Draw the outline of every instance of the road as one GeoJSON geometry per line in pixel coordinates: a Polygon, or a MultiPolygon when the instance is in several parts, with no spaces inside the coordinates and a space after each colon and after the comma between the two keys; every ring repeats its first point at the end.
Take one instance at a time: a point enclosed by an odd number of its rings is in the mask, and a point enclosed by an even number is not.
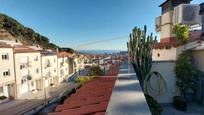
{"type": "MultiPolygon", "coordinates": [[[[28,110],[36,106],[41,105],[45,102],[44,96],[44,92],[43,91],[39,91],[41,92],[36,93],[29,97],[29,99],[19,99],[11,101],[6,103],[0,104],[0,114],[3,115],[11,115],[20,114],[27,110],[28,110]]],[[[62,84],[57,87],[50,88],[49,92],[47,92],[47,100],[51,100],[51,99],[56,97],[65,92],[68,92],[66,91],[73,89],[71,88],[75,88],[80,84],[76,83],[70,82],[72,83],[64,83],[62,84]]]]}

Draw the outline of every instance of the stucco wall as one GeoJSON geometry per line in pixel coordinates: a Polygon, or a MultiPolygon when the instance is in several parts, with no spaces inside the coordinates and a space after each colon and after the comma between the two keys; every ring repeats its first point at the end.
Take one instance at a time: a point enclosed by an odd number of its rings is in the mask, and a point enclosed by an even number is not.
{"type": "Polygon", "coordinates": [[[45,74],[50,71],[52,77],[57,76],[57,57],[56,55],[52,55],[48,56],[42,56],[42,64],[41,62],[42,66],[42,75],[43,77],[47,75],[45,74]],[[46,60],[50,60],[50,62],[51,66],[49,67],[45,67],[46,60]],[[55,69],[56,71],[54,71],[55,69]]]}
{"type": "Polygon", "coordinates": [[[0,86],[5,85],[7,85],[9,83],[14,83],[15,80],[14,69],[13,53],[13,52],[12,48],[0,48],[0,56],[2,56],[2,54],[8,54],[9,58],[8,60],[2,60],[2,57],[0,57],[0,86]],[[5,77],[4,75],[3,77],[3,72],[8,69],[9,69],[10,71],[10,76],[5,77]]]}
{"type": "Polygon", "coordinates": [[[16,98],[18,98],[22,97],[22,94],[30,92],[34,89],[37,89],[36,84],[36,80],[38,80],[42,79],[41,70],[41,56],[40,52],[31,52],[27,53],[16,53],[14,54],[15,58],[15,66],[16,82],[16,98]],[[22,63],[22,59],[26,57],[27,59],[28,67],[21,69],[20,66],[22,63]],[[22,79],[24,75],[29,75],[33,78],[30,80],[28,80],[23,83],[22,84],[22,79]],[[32,81],[33,85],[32,87],[31,83],[32,81]],[[37,61],[36,59],[37,56],[37,61]],[[38,68],[38,73],[37,71],[38,68]]]}
{"type": "Polygon", "coordinates": [[[59,80],[58,81],[59,83],[63,81],[63,79],[67,78],[65,77],[68,76],[69,71],[68,66],[68,58],[66,57],[58,57],[58,78],[59,80]],[[60,72],[63,71],[63,74],[60,72]],[[63,63],[63,65],[60,64],[63,63]]]}
{"type": "Polygon", "coordinates": [[[153,49],[153,52],[152,57],[153,61],[176,61],[178,57],[178,56],[183,50],[184,49],[183,46],[179,46],[181,47],[174,48],[174,47],[167,49],[166,48],[160,49],[153,49]]]}
{"type": "MultiPolygon", "coordinates": [[[[204,73],[204,49],[200,50],[195,50],[193,51],[194,61],[195,67],[204,73]]],[[[202,82],[204,82],[204,77],[203,79],[204,75],[202,78],[200,78],[196,87],[196,92],[195,90],[196,94],[195,96],[196,100],[201,101],[199,100],[203,99],[202,102],[204,105],[204,94],[201,93],[203,93],[203,89],[202,82]]]]}
{"type": "Polygon", "coordinates": [[[196,67],[203,72],[204,72],[204,49],[202,50],[197,50],[193,51],[194,61],[196,67]]]}
{"type": "Polygon", "coordinates": [[[31,75],[33,80],[36,79],[41,79],[41,60],[40,56],[41,58],[40,52],[34,52],[32,53],[16,53],[15,56],[15,68],[16,72],[15,70],[16,74],[16,83],[19,84],[21,83],[21,78],[23,73],[27,73],[28,71],[29,75],[31,75]],[[21,65],[20,59],[23,57],[27,57],[29,65],[29,67],[22,69],[20,69],[20,63],[21,65]],[[38,59],[36,62],[34,59],[37,55],[38,59]],[[36,69],[38,69],[38,72],[36,72],[36,69]]]}
{"type": "MultiPolygon", "coordinates": [[[[177,91],[176,88],[175,84],[176,80],[175,74],[174,73],[175,61],[154,61],[152,65],[152,71],[157,71],[162,74],[166,82],[167,86],[167,90],[165,94],[157,97],[156,98],[159,103],[172,103],[172,99],[174,95],[175,96],[177,91]]],[[[156,86],[156,84],[154,85],[153,83],[153,86],[156,86]]]]}
{"type": "Polygon", "coordinates": [[[168,11],[170,12],[167,12],[161,16],[161,37],[159,38],[162,38],[173,37],[172,30],[172,21],[173,11],[168,11]]]}

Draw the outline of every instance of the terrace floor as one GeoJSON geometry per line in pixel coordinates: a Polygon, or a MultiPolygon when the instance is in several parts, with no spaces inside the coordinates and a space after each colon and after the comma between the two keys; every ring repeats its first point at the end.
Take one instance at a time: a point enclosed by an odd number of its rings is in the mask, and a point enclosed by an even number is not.
{"type": "Polygon", "coordinates": [[[192,103],[188,104],[188,106],[187,111],[183,112],[175,109],[172,105],[167,105],[161,107],[163,107],[163,111],[162,115],[204,115],[204,105],[199,104],[195,103],[192,103]]]}

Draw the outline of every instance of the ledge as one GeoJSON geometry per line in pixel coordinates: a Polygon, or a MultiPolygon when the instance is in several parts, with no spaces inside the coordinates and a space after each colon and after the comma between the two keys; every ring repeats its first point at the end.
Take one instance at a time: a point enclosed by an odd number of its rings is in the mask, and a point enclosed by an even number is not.
{"type": "Polygon", "coordinates": [[[106,115],[151,115],[151,113],[145,97],[141,87],[138,79],[137,78],[136,74],[131,64],[128,64],[126,61],[120,68],[120,73],[119,71],[118,77],[115,84],[111,97],[106,113],[106,115]]]}

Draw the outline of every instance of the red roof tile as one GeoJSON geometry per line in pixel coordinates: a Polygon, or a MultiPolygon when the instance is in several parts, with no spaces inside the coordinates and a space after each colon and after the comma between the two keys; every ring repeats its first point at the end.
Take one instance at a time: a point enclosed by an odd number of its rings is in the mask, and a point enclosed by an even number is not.
{"type": "Polygon", "coordinates": [[[93,115],[105,115],[106,110],[112,93],[112,90],[114,87],[115,82],[117,78],[117,73],[118,75],[120,65],[118,64],[116,64],[112,66],[108,74],[110,76],[107,76],[99,77],[85,84],[78,90],[77,90],[75,94],[71,95],[71,97],[65,100],[64,103],[64,104],[56,106],[56,112],[50,113],[48,114],[51,115],[88,115],[86,114],[93,115]]]}

